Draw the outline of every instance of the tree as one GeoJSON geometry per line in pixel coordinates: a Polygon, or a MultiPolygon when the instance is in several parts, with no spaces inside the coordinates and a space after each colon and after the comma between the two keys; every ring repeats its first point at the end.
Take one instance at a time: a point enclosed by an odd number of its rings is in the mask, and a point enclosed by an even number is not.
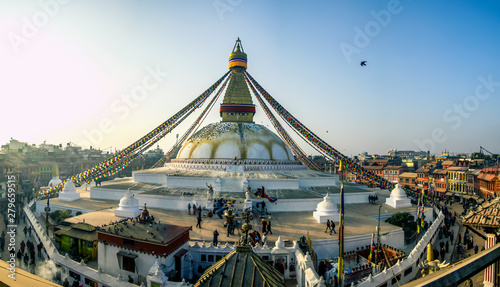
{"type": "Polygon", "coordinates": [[[411,236],[414,231],[416,231],[416,224],[414,216],[412,215],[408,212],[400,212],[395,214],[386,220],[385,222],[401,227],[402,227],[406,237],[407,237],[411,236]]]}

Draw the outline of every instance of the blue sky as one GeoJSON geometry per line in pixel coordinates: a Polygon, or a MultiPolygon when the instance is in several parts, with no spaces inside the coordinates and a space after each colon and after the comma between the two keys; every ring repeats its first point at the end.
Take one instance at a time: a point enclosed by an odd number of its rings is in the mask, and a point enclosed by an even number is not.
{"type": "MultiPolygon", "coordinates": [[[[0,88],[2,107],[0,143],[6,143],[11,137],[32,143],[72,143],[102,148],[124,148],[168,118],[200,94],[227,71],[227,56],[239,36],[248,55],[248,71],[265,89],[297,118],[331,145],[350,156],[363,152],[385,154],[390,148],[424,150],[439,153],[445,148],[455,153],[478,151],[480,145],[494,152],[500,152],[500,120],[497,113],[500,105],[500,3],[496,1],[279,1],[218,0],[214,1],[69,1],[44,0],[36,1],[1,1],[0,6],[0,88]],[[144,78],[150,76],[153,69],[159,78],[141,99],[127,102],[123,98],[142,85],[144,78]],[[368,61],[366,67],[359,67],[362,60],[368,61]]],[[[181,134],[190,125],[185,122],[159,144],[167,150],[175,140],[175,134],[181,134]]],[[[255,122],[271,126],[258,108],[255,122]]],[[[218,113],[214,110],[204,123],[219,121],[218,113]]],[[[314,153],[310,147],[299,141],[307,153],[314,153]]]]}

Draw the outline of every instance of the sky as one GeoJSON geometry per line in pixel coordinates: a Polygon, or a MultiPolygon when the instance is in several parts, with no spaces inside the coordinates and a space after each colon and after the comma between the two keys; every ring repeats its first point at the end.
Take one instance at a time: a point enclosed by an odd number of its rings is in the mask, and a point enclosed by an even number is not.
{"type": "MultiPolygon", "coordinates": [[[[105,150],[123,149],[169,118],[208,88],[227,71],[228,57],[238,36],[248,57],[248,72],[287,110],[326,142],[349,157],[365,151],[371,154],[385,154],[391,149],[428,151],[439,155],[444,148],[454,153],[470,153],[482,146],[493,152],[500,153],[500,36],[500,1],[352,1],[207,0],[125,1],[38,0],[34,1],[0,1],[0,143],[4,144],[12,138],[29,143],[71,144],[105,150]],[[368,61],[365,67],[360,67],[360,61],[368,61]]],[[[167,151],[175,141],[176,134],[183,134],[197,115],[193,115],[158,144],[167,151]]],[[[258,106],[254,122],[273,127],[258,106]]],[[[297,141],[308,155],[318,153],[297,137],[297,141]]],[[[216,108],[203,124],[220,121],[216,108]]]]}

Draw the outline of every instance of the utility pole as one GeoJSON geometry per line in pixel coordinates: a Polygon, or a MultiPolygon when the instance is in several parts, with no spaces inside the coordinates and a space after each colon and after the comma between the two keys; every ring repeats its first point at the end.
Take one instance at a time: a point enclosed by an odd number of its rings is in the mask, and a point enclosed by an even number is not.
{"type": "Polygon", "coordinates": [[[382,205],[379,205],[379,214],[378,218],[377,235],[377,246],[375,254],[375,258],[374,262],[376,266],[377,263],[377,255],[379,252],[381,243],[380,240],[380,225],[381,209],[382,205]]]}
{"type": "Polygon", "coordinates": [[[340,189],[340,211],[339,234],[339,259],[338,272],[339,286],[344,286],[344,229],[344,192],[343,173],[345,169],[345,163],[344,159],[339,159],[340,189]]]}

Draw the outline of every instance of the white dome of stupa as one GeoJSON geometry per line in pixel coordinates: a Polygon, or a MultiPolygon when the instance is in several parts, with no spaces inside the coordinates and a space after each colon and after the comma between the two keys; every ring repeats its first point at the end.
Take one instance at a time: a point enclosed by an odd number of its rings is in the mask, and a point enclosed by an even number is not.
{"type": "Polygon", "coordinates": [[[295,160],[291,151],[279,137],[264,126],[258,124],[241,122],[221,122],[209,124],[195,134],[188,140],[184,144],[177,155],[177,159],[226,159],[233,160],[235,157],[241,160],[278,160],[282,161],[295,160]]]}
{"type": "Polygon", "coordinates": [[[139,209],[139,203],[138,201],[133,195],[130,191],[130,190],[131,189],[127,190],[123,198],[121,198],[119,205],[119,207],[125,208],[136,207],[139,209]]]}
{"type": "Polygon", "coordinates": [[[64,185],[62,193],[63,192],[76,192],[76,187],[73,182],[71,178],[69,178],[64,185]]]}
{"type": "Polygon", "coordinates": [[[316,211],[313,212],[313,217],[320,223],[324,223],[328,220],[338,221],[339,217],[338,209],[337,206],[333,200],[329,195],[328,192],[321,202],[318,203],[316,211]]]}
{"type": "Polygon", "coordinates": [[[317,208],[316,210],[320,212],[336,212],[338,211],[337,206],[329,195],[327,192],[327,194],[324,198],[324,200],[319,203],[318,202],[317,208]]]}
{"type": "Polygon", "coordinates": [[[65,183],[62,191],[59,195],[58,199],[61,201],[74,201],[79,199],[80,195],[76,190],[75,184],[73,183],[72,178],[68,178],[65,183]]]}
{"type": "Polygon", "coordinates": [[[406,192],[402,189],[400,184],[398,183],[394,189],[392,191],[390,197],[393,198],[398,199],[407,198],[406,192]]]}
{"type": "Polygon", "coordinates": [[[141,213],[138,200],[133,196],[132,192],[128,189],[125,194],[123,198],[121,198],[119,205],[119,206],[115,211],[115,216],[127,218],[134,218],[138,217],[141,213]]]}
{"type": "Polygon", "coordinates": [[[406,192],[402,189],[400,184],[396,184],[395,188],[392,190],[389,198],[386,198],[386,204],[394,208],[412,207],[411,206],[411,199],[407,198],[406,192]]]}
{"type": "Polygon", "coordinates": [[[55,186],[63,182],[59,179],[59,176],[53,176],[53,178],[49,181],[48,186],[49,187],[55,186]]]}

